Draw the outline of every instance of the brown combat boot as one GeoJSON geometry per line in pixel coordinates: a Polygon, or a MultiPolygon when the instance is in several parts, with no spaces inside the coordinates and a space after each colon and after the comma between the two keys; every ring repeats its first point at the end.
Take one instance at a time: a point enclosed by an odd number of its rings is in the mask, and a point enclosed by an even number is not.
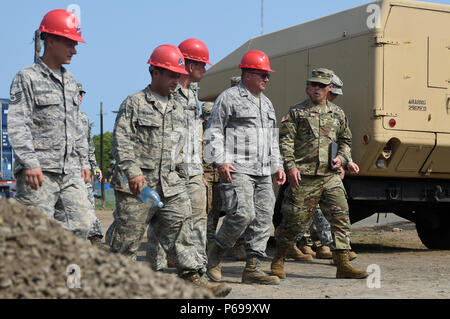
{"type": "Polygon", "coordinates": [[[275,255],[273,258],[271,265],[271,274],[281,279],[285,279],[286,277],[286,273],[284,269],[284,260],[286,257],[287,248],[280,248],[277,244],[275,255]]]}
{"type": "Polygon", "coordinates": [[[218,282],[222,280],[222,275],[221,271],[222,265],[221,261],[224,254],[226,250],[222,248],[219,246],[214,242],[208,252],[208,259],[206,275],[212,280],[216,282],[218,282]]]}
{"type": "Polygon", "coordinates": [[[312,250],[310,246],[306,245],[302,245],[300,248],[301,251],[305,254],[310,255],[314,258],[316,258],[316,253],[312,250]]]}
{"type": "Polygon", "coordinates": [[[356,279],[361,279],[365,278],[369,275],[366,271],[360,270],[351,265],[349,261],[348,250],[333,250],[333,260],[337,267],[336,278],[356,279]]]}
{"type": "Polygon", "coordinates": [[[207,278],[203,275],[201,275],[198,273],[191,273],[189,274],[182,277],[182,278],[190,282],[196,286],[200,287],[205,288],[211,291],[215,297],[225,297],[231,292],[232,288],[224,283],[220,284],[213,284],[209,283],[207,278]]]}
{"type": "Polygon", "coordinates": [[[349,260],[351,261],[357,258],[357,255],[354,251],[350,250],[349,253],[349,260]]]}
{"type": "Polygon", "coordinates": [[[316,258],[319,259],[332,259],[332,254],[330,248],[327,246],[322,246],[324,245],[320,246],[316,249],[316,258]]]}
{"type": "Polygon", "coordinates": [[[279,285],[280,281],[279,277],[272,275],[267,274],[261,269],[260,262],[256,256],[252,255],[247,258],[246,265],[242,275],[242,283],[252,284],[253,283],[271,285],[279,285]]]}
{"type": "Polygon", "coordinates": [[[313,259],[313,257],[309,254],[305,254],[299,249],[297,247],[295,243],[293,243],[287,250],[285,259],[293,259],[299,261],[312,261],[313,259]]]}

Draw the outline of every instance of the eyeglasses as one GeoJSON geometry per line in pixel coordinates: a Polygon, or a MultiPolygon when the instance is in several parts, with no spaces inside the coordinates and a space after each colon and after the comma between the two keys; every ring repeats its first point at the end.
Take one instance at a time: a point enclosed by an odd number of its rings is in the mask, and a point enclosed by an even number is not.
{"type": "Polygon", "coordinates": [[[268,79],[270,79],[270,74],[266,73],[252,72],[247,72],[249,73],[259,75],[263,80],[267,78],[268,79]]]}
{"type": "Polygon", "coordinates": [[[322,83],[316,82],[309,82],[308,84],[312,87],[317,87],[317,86],[321,88],[324,88],[328,86],[328,85],[322,83]]]}

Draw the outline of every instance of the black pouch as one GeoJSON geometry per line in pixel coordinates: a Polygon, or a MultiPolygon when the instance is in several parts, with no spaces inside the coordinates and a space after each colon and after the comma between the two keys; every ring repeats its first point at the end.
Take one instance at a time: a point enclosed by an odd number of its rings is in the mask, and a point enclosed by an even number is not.
{"type": "Polygon", "coordinates": [[[328,158],[329,168],[332,169],[333,163],[333,159],[336,158],[338,151],[338,144],[334,142],[332,142],[329,146],[328,154],[328,158]]]}

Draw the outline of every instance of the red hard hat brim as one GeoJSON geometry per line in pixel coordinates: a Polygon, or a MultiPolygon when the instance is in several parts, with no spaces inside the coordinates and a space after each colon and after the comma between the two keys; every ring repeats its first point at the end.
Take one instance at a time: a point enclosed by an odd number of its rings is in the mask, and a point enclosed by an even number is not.
{"type": "Polygon", "coordinates": [[[74,41],[85,43],[86,43],[84,39],[79,35],[71,35],[65,34],[58,32],[49,32],[45,30],[42,29],[42,27],[37,30],[38,31],[43,32],[45,33],[57,35],[63,37],[70,39],[74,41]]]}

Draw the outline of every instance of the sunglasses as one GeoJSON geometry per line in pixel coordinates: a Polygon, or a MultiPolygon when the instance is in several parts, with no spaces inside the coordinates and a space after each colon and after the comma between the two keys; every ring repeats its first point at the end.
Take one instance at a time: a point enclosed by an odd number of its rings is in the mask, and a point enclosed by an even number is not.
{"type": "Polygon", "coordinates": [[[322,83],[316,82],[309,82],[309,85],[312,87],[317,87],[317,86],[321,88],[324,88],[328,86],[328,85],[322,83]]]}
{"type": "Polygon", "coordinates": [[[270,79],[270,74],[261,73],[257,72],[247,72],[249,73],[258,75],[262,78],[260,79],[270,79]]]}

